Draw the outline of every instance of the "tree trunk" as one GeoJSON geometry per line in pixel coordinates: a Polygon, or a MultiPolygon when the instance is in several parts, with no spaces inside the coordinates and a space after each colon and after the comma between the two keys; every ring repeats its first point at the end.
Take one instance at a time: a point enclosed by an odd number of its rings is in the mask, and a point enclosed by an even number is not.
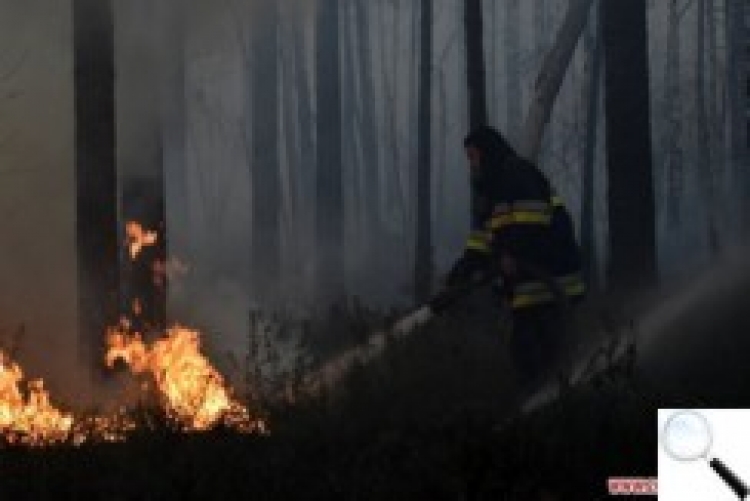
{"type": "Polygon", "coordinates": [[[530,107],[523,125],[522,133],[517,152],[523,157],[532,161],[536,161],[545,129],[551,114],[552,106],[561,86],[567,68],[571,60],[578,40],[588,19],[588,13],[593,0],[572,0],[562,24],[555,38],[554,44],[545,58],[534,86],[530,107]]]}
{"type": "Polygon", "coordinates": [[[418,108],[418,120],[417,201],[415,267],[415,298],[418,302],[427,299],[431,292],[433,270],[431,200],[432,202],[431,185],[431,130],[432,114],[431,110],[432,90],[432,0],[421,0],[420,52],[418,108]]]}
{"type": "Polygon", "coordinates": [[[166,256],[177,257],[189,263],[194,259],[190,244],[190,222],[188,218],[188,184],[186,146],[186,93],[185,58],[186,6],[182,0],[171,0],[166,3],[169,9],[168,15],[160,17],[168,21],[163,33],[168,33],[162,51],[162,81],[160,97],[161,101],[161,123],[164,187],[164,214],[166,231],[164,237],[169,239],[164,244],[166,256]]]}
{"type": "MultiPolygon", "coordinates": [[[[301,265],[304,271],[303,292],[308,290],[314,280],[312,272],[314,268],[314,251],[308,250],[314,248],[315,236],[315,228],[314,193],[316,189],[316,153],[314,139],[315,127],[310,83],[311,79],[307,64],[308,56],[305,49],[304,30],[304,24],[301,16],[296,18],[292,35],[294,47],[294,77],[297,87],[296,95],[297,99],[297,124],[299,136],[300,174],[300,186],[302,190],[300,204],[304,211],[299,214],[300,244],[304,249],[308,249],[301,257],[302,261],[301,265]]],[[[306,292],[305,297],[309,298],[310,294],[306,292]]]]}
{"type": "Polygon", "coordinates": [[[727,135],[729,139],[729,153],[739,193],[742,231],[745,238],[750,240],[750,177],[748,165],[748,98],[747,94],[748,80],[748,62],[747,47],[749,43],[746,24],[747,12],[749,8],[744,0],[726,0],[727,72],[727,102],[729,115],[727,135]]]}
{"type": "Polygon", "coordinates": [[[665,139],[663,147],[666,151],[665,169],[667,178],[667,186],[666,207],[667,219],[671,226],[677,226],[680,221],[680,208],[683,188],[684,168],[684,161],[682,141],[682,126],[683,116],[680,77],[680,52],[679,29],[680,16],[677,0],[670,0],[667,39],[666,69],[664,91],[664,112],[663,116],[666,121],[665,139]]]}
{"type": "MultiPolygon", "coordinates": [[[[341,30],[339,37],[341,56],[341,77],[342,135],[341,139],[342,165],[346,167],[342,172],[344,203],[347,209],[344,219],[344,238],[347,243],[349,252],[353,257],[353,269],[358,272],[362,268],[360,258],[366,248],[364,241],[367,234],[367,229],[362,223],[363,201],[360,178],[362,173],[359,167],[358,135],[357,130],[357,92],[355,56],[352,6],[348,3],[340,4],[341,30]]],[[[363,279],[358,273],[355,283],[359,283],[363,279]]]]}
{"type": "Polygon", "coordinates": [[[652,173],[646,22],[646,0],[608,0],[602,3],[604,44],[605,52],[606,128],[608,168],[608,211],[610,246],[610,256],[608,272],[611,287],[618,290],[654,284],[656,277],[656,239],[654,197],[652,173]]]}
{"type": "Polygon", "coordinates": [[[316,117],[317,139],[316,223],[317,257],[316,282],[323,301],[338,301],[344,299],[345,289],[344,285],[343,198],[341,145],[341,92],[339,51],[339,6],[337,0],[319,0],[318,5],[316,35],[316,75],[317,109],[316,117]]]}
{"type": "Polygon", "coordinates": [[[373,84],[372,57],[370,38],[371,29],[368,17],[368,6],[372,3],[367,0],[358,0],[355,4],[356,27],[358,38],[358,54],[360,90],[360,124],[359,128],[362,151],[364,184],[364,218],[367,231],[367,255],[366,260],[369,268],[377,270],[381,268],[381,255],[379,251],[382,238],[382,224],[380,210],[380,151],[378,139],[379,135],[374,111],[376,106],[375,93],[373,84]]]}
{"type": "Polygon", "coordinates": [[[598,268],[595,232],[595,207],[594,203],[595,191],[595,154],[596,150],[602,67],[602,37],[598,15],[590,35],[586,40],[588,66],[586,92],[588,99],[586,115],[586,138],[584,156],[582,188],[581,229],[581,240],[582,252],[584,260],[583,271],[588,283],[596,286],[598,268]]]}
{"type": "MultiPolygon", "coordinates": [[[[486,99],[485,62],[484,63],[483,33],[482,4],[481,0],[465,0],[464,7],[467,77],[469,116],[469,127],[472,129],[488,123],[488,115],[486,99]]],[[[519,0],[510,0],[514,3],[519,0]]]]}
{"type": "Polygon", "coordinates": [[[296,303],[305,298],[304,275],[304,260],[306,256],[303,251],[306,245],[304,230],[307,223],[304,219],[304,173],[309,167],[303,160],[301,154],[298,115],[299,103],[297,97],[295,76],[297,65],[302,63],[298,59],[290,31],[297,29],[293,22],[287,25],[280,23],[279,53],[280,61],[280,116],[282,120],[281,128],[284,137],[279,140],[279,149],[286,152],[288,193],[288,220],[284,226],[282,241],[287,243],[284,247],[280,276],[281,280],[293,279],[296,287],[286,290],[285,297],[296,303]]]}
{"type": "Polygon", "coordinates": [[[258,0],[254,5],[252,41],[253,65],[252,170],[252,262],[251,271],[253,290],[257,298],[269,296],[273,303],[278,291],[274,289],[280,278],[280,228],[281,186],[278,142],[279,114],[279,96],[278,37],[279,15],[276,0],[258,0]]]}
{"type": "Polygon", "coordinates": [[[136,42],[120,44],[117,57],[123,71],[119,72],[118,85],[130,91],[116,93],[117,121],[116,131],[118,184],[120,191],[119,224],[121,265],[120,272],[120,313],[130,319],[134,328],[142,332],[162,329],[166,322],[166,284],[163,273],[155,274],[155,270],[162,269],[166,259],[166,236],[164,163],[165,119],[164,100],[166,96],[167,72],[176,63],[172,41],[176,41],[171,22],[176,21],[171,2],[154,3],[136,1],[119,5],[113,14],[123,40],[131,40],[136,33],[142,38],[136,42]],[[124,228],[127,221],[136,221],[145,228],[159,232],[156,245],[147,246],[134,258],[128,254],[124,228]],[[169,42],[156,49],[156,39],[161,40],[165,32],[170,33],[169,42]]]}
{"type": "MultiPolygon", "coordinates": [[[[533,19],[534,31],[534,53],[540,58],[547,53],[552,35],[549,10],[550,8],[548,0],[534,0],[534,7],[533,19]]],[[[538,157],[538,162],[540,166],[554,153],[554,140],[556,133],[554,129],[554,123],[550,123],[548,132],[543,136],[538,157]]]]}
{"type": "Polygon", "coordinates": [[[522,117],[521,105],[522,101],[520,55],[520,35],[519,31],[520,17],[520,0],[508,0],[506,7],[505,18],[504,43],[506,64],[505,71],[507,114],[506,135],[513,146],[518,144],[519,135],[522,117]]]}
{"type": "Polygon", "coordinates": [[[100,367],[103,354],[103,341],[106,327],[117,323],[118,311],[118,269],[117,178],[115,159],[115,113],[113,24],[110,2],[103,0],[74,0],[73,4],[75,135],[76,139],[75,152],[77,203],[76,236],[78,255],[79,306],[79,351],[82,362],[92,368],[100,367]]]}
{"type": "Polygon", "coordinates": [[[697,140],[696,144],[697,150],[696,163],[704,193],[704,201],[706,213],[709,249],[713,258],[718,255],[720,248],[716,216],[715,195],[715,175],[710,153],[710,136],[705,84],[706,71],[705,56],[706,0],[697,0],[696,8],[697,12],[696,19],[697,25],[696,34],[697,40],[695,78],[695,85],[697,140]]]}
{"type": "Polygon", "coordinates": [[[712,2],[706,2],[706,15],[709,65],[708,76],[708,110],[710,126],[709,130],[710,140],[709,155],[716,182],[715,187],[717,191],[716,204],[716,212],[722,220],[726,218],[727,200],[717,193],[724,191],[726,170],[726,157],[725,138],[723,131],[726,115],[723,101],[725,94],[725,85],[724,80],[720,75],[723,62],[719,56],[717,41],[717,15],[718,7],[712,2]]]}

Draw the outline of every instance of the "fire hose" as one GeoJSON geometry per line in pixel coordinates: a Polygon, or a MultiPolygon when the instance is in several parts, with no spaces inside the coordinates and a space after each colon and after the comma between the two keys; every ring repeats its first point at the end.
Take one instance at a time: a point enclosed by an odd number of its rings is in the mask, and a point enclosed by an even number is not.
{"type": "MultiPolygon", "coordinates": [[[[364,365],[380,356],[390,342],[405,337],[447,310],[459,301],[474,291],[496,281],[501,276],[497,270],[492,269],[456,285],[443,289],[423,305],[413,310],[394,323],[389,330],[376,332],[366,343],[344,352],[305,377],[303,381],[303,390],[310,394],[317,394],[325,387],[333,387],[352,368],[357,365],[364,365]]],[[[547,284],[563,313],[568,311],[567,297],[552,276],[539,268],[525,263],[520,263],[519,269],[547,284]]]]}

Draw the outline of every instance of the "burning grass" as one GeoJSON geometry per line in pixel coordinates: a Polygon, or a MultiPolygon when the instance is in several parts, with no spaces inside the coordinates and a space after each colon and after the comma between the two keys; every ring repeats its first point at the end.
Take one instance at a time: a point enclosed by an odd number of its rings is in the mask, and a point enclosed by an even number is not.
{"type": "Polygon", "coordinates": [[[74,419],[72,415],[61,411],[52,405],[48,394],[41,379],[32,380],[25,384],[26,391],[22,391],[24,376],[22,369],[0,350],[0,435],[7,442],[11,444],[22,444],[36,446],[56,443],[66,440],[73,429],[74,419]]]}
{"type": "MultiPolygon", "coordinates": [[[[266,421],[252,415],[246,406],[233,396],[232,391],[223,378],[201,351],[200,334],[196,331],[180,326],[169,327],[158,340],[146,344],[141,333],[132,329],[134,325],[155,327],[154,319],[143,319],[142,289],[132,299],[132,311],[122,312],[121,324],[106,331],[107,351],[103,362],[112,369],[117,361],[123,361],[135,377],[144,381],[144,389],[155,397],[154,401],[168,422],[181,432],[199,432],[221,427],[241,433],[268,433],[266,421]]],[[[91,441],[121,441],[144,424],[133,418],[127,408],[110,415],[77,416],[53,406],[41,379],[26,381],[19,365],[0,348],[0,443],[41,447],[64,443],[79,445],[91,441]]],[[[125,226],[124,242],[131,260],[138,261],[144,248],[156,246],[159,240],[158,232],[146,228],[136,221],[128,221],[125,226]]],[[[165,262],[157,256],[154,263],[139,262],[151,270],[152,287],[156,289],[164,287],[165,262]]]]}
{"type": "Polygon", "coordinates": [[[164,336],[148,346],[139,334],[120,329],[111,329],[107,336],[108,349],[105,360],[110,369],[119,358],[137,375],[147,374],[154,383],[167,414],[186,431],[204,431],[219,424],[243,432],[266,432],[266,425],[262,420],[252,417],[246,407],[232,397],[231,391],[226,385],[224,379],[201,352],[199,332],[184,327],[176,326],[169,329],[164,336]]]}
{"type": "Polygon", "coordinates": [[[149,345],[143,341],[140,335],[120,328],[112,328],[108,334],[108,349],[105,362],[111,368],[117,360],[123,360],[137,377],[142,379],[144,392],[163,414],[158,418],[128,408],[109,414],[74,415],[53,405],[41,379],[25,380],[21,367],[0,350],[0,444],[39,447],[64,444],[81,445],[88,442],[112,442],[125,441],[135,430],[165,427],[160,422],[170,423],[170,427],[183,432],[200,432],[220,427],[242,433],[268,433],[268,427],[263,419],[252,416],[248,408],[236,399],[222,377],[201,352],[199,333],[182,327],[173,327],[161,338],[149,345]]]}

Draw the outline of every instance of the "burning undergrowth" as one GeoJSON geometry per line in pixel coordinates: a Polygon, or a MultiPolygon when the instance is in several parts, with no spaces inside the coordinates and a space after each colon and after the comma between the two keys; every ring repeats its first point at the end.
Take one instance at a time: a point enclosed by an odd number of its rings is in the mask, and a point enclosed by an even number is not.
{"type": "Polygon", "coordinates": [[[12,444],[40,445],[56,443],[66,440],[73,430],[74,420],[72,415],[61,411],[52,405],[48,394],[41,379],[31,380],[25,383],[22,368],[0,350],[0,432],[5,441],[12,444]]]}
{"type": "MultiPolygon", "coordinates": [[[[127,302],[130,311],[123,312],[119,325],[109,328],[105,334],[106,352],[103,363],[111,370],[120,362],[139,383],[142,394],[140,409],[121,407],[115,412],[105,413],[73,414],[54,405],[42,379],[26,380],[23,370],[10,354],[0,349],[0,444],[40,447],[61,444],[80,445],[93,442],[117,442],[126,440],[133,432],[164,427],[182,433],[201,432],[217,428],[243,433],[268,433],[266,422],[249,411],[248,407],[236,398],[224,378],[201,351],[200,332],[178,325],[163,329],[155,329],[155,324],[143,319],[143,298],[136,295],[127,302]],[[154,341],[145,341],[143,333],[147,333],[154,341]]],[[[125,242],[130,259],[136,262],[143,249],[157,245],[158,234],[130,220],[125,227],[125,242]]],[[[165,282],[163,260],[156,259],[152,262],[141,263],[151,276],[153,288],[164,288],[165,282]]]]}
{"type": "Polygon", "coordinates": [[[137,375],[146,375],[153,385],[161,404],[170,420],[186,431],[202,431],[220,425],[243,432],[265,431],[264,421],[252,418],[246,407],[234,399],[223,378],[200,351],[200,338],[198,332],[181,326],[175,326],[167,330],[165,336],[149,345],[144,341],[139,333],[131,333],[121,329],[111,329],[107,337],[108,348],[105,362],[111,368],[117,360],[121,360],[137,375]]]}
{"type": "Polygon", "coordinates": [[[54,405],[41,379],[26,380],[22,368],[0,350],[0,444],[37,447],[67,444],[76,446],[94,442],[118,442],[126,440],[130,434],[142,430],[169,428],[174,431],[188,433],[220,428],[241,433],[267,433],[268,429],[264,420],[251,414],[247,407],[234,398],[223,378],[200,351],[199,333],[183,327],[173,327],[161,338],[149,344],[143,341],[140,334],[112,328],[108,334],[108,348],[105,361],[111,368],[119,359],[125,363],[140,382],[144,404],[137,408],[124,408],[108,414],[73,414],[54,405]]]}

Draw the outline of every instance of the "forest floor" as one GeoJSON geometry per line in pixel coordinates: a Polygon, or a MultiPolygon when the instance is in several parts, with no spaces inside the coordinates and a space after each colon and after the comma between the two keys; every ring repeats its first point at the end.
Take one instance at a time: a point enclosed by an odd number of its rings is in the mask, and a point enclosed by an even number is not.
{"type": "Polygon", "coordinates": [[[124,443],[30,449],[0,446],[0,499],[92,499],[125,500],[157,499],[394,500],[536,500],[608,499],[608,477],[656,477],[656,411],[658,398],[625,373],[576,387],[560,399],[529,414],[508,421],[513,386],[506,349],[494,319],[477,319],[476,304],[468,306],[390,348],[382,360],[354,371],[334,390],[320,398],[275,405],[266,408],[271,434],[263,436],[241,435],[226,429],[187,435],[161,428],[137,432],[124,443]]]}

